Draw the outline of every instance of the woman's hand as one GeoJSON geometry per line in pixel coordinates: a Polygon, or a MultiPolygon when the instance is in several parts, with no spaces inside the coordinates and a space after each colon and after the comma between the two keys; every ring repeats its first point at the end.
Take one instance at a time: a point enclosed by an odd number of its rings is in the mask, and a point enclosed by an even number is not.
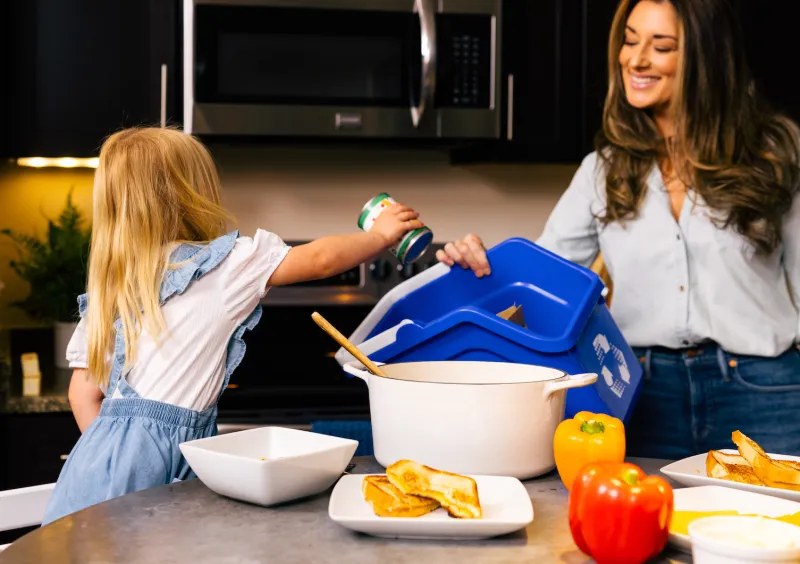
{"type": "Polygon", "coordinates": [[[399,203],[389,207],[382,212],[370,229],[370,233],[375,233],[381,235],[387,243],[387,246],[392,246],[398,242],[406,233],[423,225],[418,219],[419,214],[411,208],[399,203]]]}
{"type": "Polygon", "coordinates": [[[443,250],[438,250],[436,256],[439,261],[452,266],[457,264],[463,268],[470,268],[478,278],[491,274],[490,266],[488,261],[483,243],[479,237],[473,234],[469,234],[462,239],[447,244],[443,250]]]}

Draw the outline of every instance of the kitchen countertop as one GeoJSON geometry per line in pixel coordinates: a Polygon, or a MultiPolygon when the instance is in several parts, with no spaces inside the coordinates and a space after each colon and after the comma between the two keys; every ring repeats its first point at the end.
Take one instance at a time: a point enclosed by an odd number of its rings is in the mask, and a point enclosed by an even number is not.
{"type": "MultiPolygon", "coordinates": [[[[381,539],[351,532],[330,520],[327,513],[330,491],[308,499],[273,508],[262,508],[218,496],[196,479],[130,494],[89,508],[29,533],[0,554],[0,564],[115,563],[210,562],[222,564],[268,562],[360,564],[377,562],[398,563],[422,561],[432,564],[467,561],[473,564],[552,562],[579,564],[593,562],[577,549],[569,532],[567,514],[568,494],[555,472],[524,483],[533,501],[535,519],[524,531],[483,541],[408,541],[381,539]]],[[[384,471],[372,457],[354,458],[356,466],[351,473],[371,473],[384,471]]],[[[658,460],[630,459],[651,475],[667,462],[658,460]]],[[[691,562],[690,555],[668,551],[654,562],[691,562]]]]}
{"type": "MultiPolygon", "coordinates": [[[[71,412],[71,408],[68,399],[69,382],[72,372],[71,370],[56,369],[56,379],[50,386],[43,386],[40,396],[23,396],[7,395],[4,402],[0,401],[0,413],[19,414],[71,412]]],[[[4,397],[0,393],[0,400],[4,397]]]]}
{"type": "Polygon", "coordinates": [[[71,408],[66,393],[62,395],[51,395],[32,397],[11,397],[7,398],[4,405],[0,405],[0,413],[19,414],[44,413],[49,413],[70,412],[71,408]]]}

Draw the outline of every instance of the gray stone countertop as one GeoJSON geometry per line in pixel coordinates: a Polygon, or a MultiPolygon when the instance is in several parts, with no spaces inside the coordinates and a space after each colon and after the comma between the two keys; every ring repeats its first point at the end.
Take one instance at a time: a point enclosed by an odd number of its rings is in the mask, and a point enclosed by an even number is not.
{"type": "MultiPolygon", "coordinates": [[[[54,382],[48,386],[44,386],[40,396],[23,396],[9,395],[5,396],[5,401],[0,402],[0,413],[17,414],[48,413],[67,413],[72,411],[68,399],[69,382],[72,370],[56,369],[56,377],[54,382]]],[[[0,393],[1,401],[4,394],[0,393]]]]}
{"type": "MultiPolygon", "coordinates": [[[[328,517],[329,491],[311,498],[272,508],[262,508],[218,496],[196,479],[130,494],[89,508],[31,532],[0,553],[0,564],[187,563],[285,563],[356,564],[382,562],[386,564],[424,562],[431,564],[466,562],[473,564],[545,563],[581,564],[593,561],[576,548],[568,527],[568,493],[554,471],[545,476],[524,483],[534,505],[535,519],[526,529],[510,535],[481,541],[419,541],[382,539],[355,533],[338,525],[328,517]]],[[[375,473],[384,471],[372,457],[354,458],[356,466],[351,473],[375,473]]],[[[654,562],[691,562],[691,556],[668,550],[654,562]]],[[[666,461],[631,459],[649,474],[656,474],[666,461]]]]}
{"type": "Polygon", "coordinates": [[[66,413],[71,412],[71,408],[66,393],[62,394],[57,394],[47,395],[32,397],[11,397],[7,398],[4,405],[0,405],[0,413],[17,414],[48,413],[66,413]]]}

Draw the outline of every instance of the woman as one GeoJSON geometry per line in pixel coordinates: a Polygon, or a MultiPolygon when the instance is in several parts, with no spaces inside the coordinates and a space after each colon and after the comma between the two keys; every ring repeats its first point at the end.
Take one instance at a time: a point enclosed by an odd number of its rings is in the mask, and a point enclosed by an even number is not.
{"type": "MultiPolygon", "coordinates": [[[[727,0],[622,0],[614,19],[609,42],[609,86],[596,151],[586,157],[551,215],[538,244],[578,264],[589,266],[601,251],[614,284],[612,314],[643,364],[644,382],[639,402],[628,427],[629,454],[674,459],[715,449],[732,448],[731,433],[738,428],[770,452],[800,455],[800,352],[796,345],[800,328],[800,198],[794,198],[799,177],[798,161],[799,143],[796,125],[770,110],[753,89],[734,13],[727,0]]],[[[480,238],[470,235],[438,252],[439,261],[472,269],[480,277],[491,273],[480,238]]]]}

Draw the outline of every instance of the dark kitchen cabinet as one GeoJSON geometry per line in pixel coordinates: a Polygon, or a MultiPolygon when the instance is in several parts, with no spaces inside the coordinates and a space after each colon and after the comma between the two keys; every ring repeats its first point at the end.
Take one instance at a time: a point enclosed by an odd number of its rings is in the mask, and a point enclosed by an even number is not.
{"type": "MultiPolygon", "coordinates": [[[[5,75],[0,83],[0,158],[10,155],[10,142],[11,138],[10,123],[11,114],[10,109],[11,99],[9,82],[4,71],[0,71],[5,75]]],[[[7,33],[6,22],[10,20],[11,8],[10,3],[6,1],[0,1],[0,60],[4,61],[7,66],[12,59],[12,41],[9,33],[7,33]]]]}
{"type": "MultiPolygon", "coordinates": [[[[502,97],[504,132],[500,142],[480,142],[451,151],[453,164],[481,162],[578,162],[593,149],[593,140],[602,123],[602,112],[607,86],[607,47],[610,28],[619,0],[507,0],[504,4],[503,72],[504,92],[502,97]]],[[[754,0],[733,0],[738,10],[738,19],[744,34],[743,44],[757,85],[773,107],[800,123],[800,100],[790,80],[792,65],[797,50],[794,19],[786,17],[784,4],[754,0]]]]}
{"type": "Polygon", "coordinates": [[[162,113],[162,65],[166,65],[166,120],[179,117],[180,83],[179,2],[175,0],[76,0],[7,0],[5,8],[8,12],[1,25],[13,52],[11,57],[5,57],[8,99],[0,111],[9,112],[5,117],[10,129],[10,139],[4,148],[5,156],[69,156],[84,157],[96,155],[104,137],[124,126],[159,123],[162,113]]]}
{"type": "Polygon", "coordinates": [[[739,20],[741,24],[750,67],[757,86],[766,97],[771,106],[777,110],[785,113],[800,124],[800,100],[793,80],[795,63],[799,50],[797,40],[796,21],[786,13],[787,4],[750,0],[738,0],[739,20]]]}
{"type": "Polygon", "coordinates": [[[34,413],[30,414],[0,414],[0,451],[3,455],[0,465],[0,491],[55,482],[58,477],[65,460],[80,436],[80,431],[71,413],[34,413]]]}
{"type": "Polygon", "coordinates": [[[617,0],[544,0],[536,2],[510,0],[504,3],[502,52],[503,56],[503,136],[499,142],[482,142],[452,151],[453,162],[577,162],[592,149],[594,135],[601,124],[602,109],[606,88],[607,45],[611,22],[617,5],[617,0]]]}
{"type": "MultiPolygon", "coordinates": [[[[71,413],[0,414],[0,491],[52,483],[57,480],[66,458],[79,438],[80,432],[71,413]]],[[[15,530],[0,532],[0,545],[13,542],[23,535],[39,527],[34,526],[15,530]]]]}

